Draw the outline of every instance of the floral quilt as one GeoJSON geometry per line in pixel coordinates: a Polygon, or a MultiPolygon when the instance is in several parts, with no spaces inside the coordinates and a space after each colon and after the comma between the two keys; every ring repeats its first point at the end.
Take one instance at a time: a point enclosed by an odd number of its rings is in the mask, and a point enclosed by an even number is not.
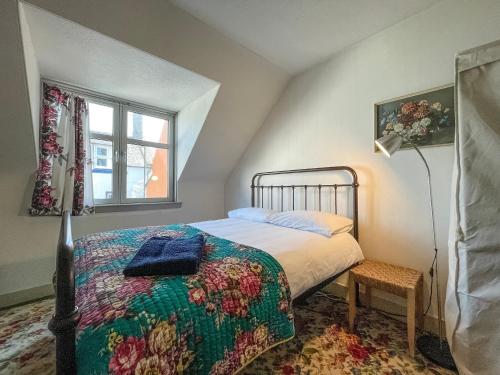
{"type": "Polygon", "coordinates": [[[75,242],[76,297],[81,316],[77,331],[77,362],[78,374],[234,374],[266,350],[294,337],[294,326],[289,287],[285,274],[277,261],[265,252],[209,235],[187,225],[162,226],[119,230],[88,235],[75,242]],[[198,273],[187,276],[125,277],[122,272],[143,242],[154,236],[189,237],[201,232],[206,238],[202,261],[198,273]]]}

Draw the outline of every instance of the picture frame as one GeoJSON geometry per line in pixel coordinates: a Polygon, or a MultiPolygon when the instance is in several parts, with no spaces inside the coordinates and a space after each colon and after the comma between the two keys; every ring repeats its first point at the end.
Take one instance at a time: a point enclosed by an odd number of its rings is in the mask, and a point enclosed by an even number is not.
{"type": "MultiPolygon", "coordinates": [[[[454,144],[455,130],[454,84],[446,85],[375,103],[374,108],[374,140],[396,131],[419,147],[431,147],[449,145],[454,144]]],[[[412,147],[410,143],[405,140],[400,149],[407,149],[412,147]]],[[[376,146],[374,152],[378,152],[376,146]]]]}

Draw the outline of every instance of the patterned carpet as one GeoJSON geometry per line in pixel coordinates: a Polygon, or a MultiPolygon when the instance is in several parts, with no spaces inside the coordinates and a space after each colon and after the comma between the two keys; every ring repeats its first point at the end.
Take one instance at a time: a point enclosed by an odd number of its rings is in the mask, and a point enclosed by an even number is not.
{"type": "MultiPolygon", "coordinates": [[[[450,375],[454,373],[438,367],[426,361],[418,353],[414,360],[406,355],[406,328],[403,323],[389,318],[373,310],[360,308],[358,317],[357,334],[350,334],[346,329],[346,318],[347,306],[339,299],[335,302],[318,295],[311,297],[307,306],[295,308],[296,326],[296,338],[277,347],[262,355],[243,371],[244,375],[267,374],[385,374],[389,375],[408,374],[439,374],[450,375]]],[[[47,299],[0,312],[0,374],[30,374],[45,375],[54,373],[54,339],[46,327],[53,309],[53,299],[47,299]]]]}

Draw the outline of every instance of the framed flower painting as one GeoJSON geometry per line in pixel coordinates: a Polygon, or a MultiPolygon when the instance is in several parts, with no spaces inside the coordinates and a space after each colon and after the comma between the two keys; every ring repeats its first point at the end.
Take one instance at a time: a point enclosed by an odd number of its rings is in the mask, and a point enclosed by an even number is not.
{"type": "Polygon", "coordinates": [[[455,135],[454,85],[446,86],[393,99],[375,104],[375,139],[394,132],[399,133],[405,140],[401,148],[411,148],[411,142],[420,147],[453,144],[455,135]]]}

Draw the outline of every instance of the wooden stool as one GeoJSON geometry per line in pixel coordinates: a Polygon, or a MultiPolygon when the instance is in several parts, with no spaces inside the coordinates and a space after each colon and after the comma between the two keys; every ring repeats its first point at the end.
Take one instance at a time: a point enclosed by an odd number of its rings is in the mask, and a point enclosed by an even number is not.
{"type": "Polygon", "coordinates": [[[351,331],[354,331],[354,323],[356,312],[356,288],[359,283],[364,284],[366,289],[367,304],[370,306],[371,300],[371,288],[382,290],[403,297],[407,298],[407,330],[409,350],[409,354],[413,357],[415,352],[415,326],[417,322],[419,328],[423,328],[423,303],[422,299],[423,285],[423,276],[421,272],[408,268],[388,264],[386,263],[367,260],[349,271],[349,326],[351,331]]]}

